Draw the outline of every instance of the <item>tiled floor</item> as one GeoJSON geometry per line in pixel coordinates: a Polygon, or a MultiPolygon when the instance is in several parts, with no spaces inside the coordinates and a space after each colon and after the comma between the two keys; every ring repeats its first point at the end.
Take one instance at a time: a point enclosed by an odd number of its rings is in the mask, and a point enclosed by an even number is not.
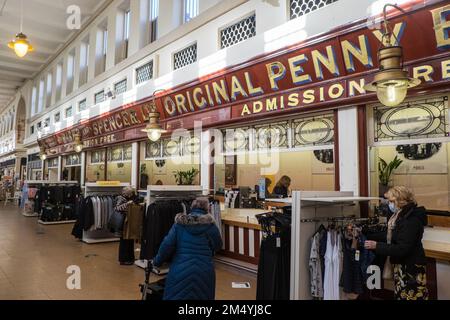
{"type": "MultiPolygon", "coordinates": [[[[120,266],[117,262],[118,243],[109,243],[88,245],[75,240],[71,234],[72,225],[55,225],[45,226],[37,224],[37,218],[24,217],[19,209],[13,205],[4,206],[0,202],[0,300],[15,300],[28,299],[32,300],[47,299],[63,300],[70,299],[91,299],[95,300],[112,299],[124,299],[128,300],[141,299],[138,285],[144,281],[144,271],[136,266],[120,266]],[[72,265],[80,266],[81,272],[81,290],[68,290],[66,283],[70,274],[66,273],[67,268],[72,265]]],[[[216,264],[216,298],[225,300],[230,299],[255,299],[256,293],[256,276],[220,264],[216,264]],[[251,283],[251,289],[233,289],[230,283],[234,281],[247,281],[251,283]]]]}

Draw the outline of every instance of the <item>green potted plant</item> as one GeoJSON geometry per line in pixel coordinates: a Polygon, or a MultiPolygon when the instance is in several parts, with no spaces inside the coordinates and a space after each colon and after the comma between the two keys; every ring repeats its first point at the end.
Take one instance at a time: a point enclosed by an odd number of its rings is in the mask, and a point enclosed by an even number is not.
{"type": "Polygon", "coordinates": [[[388,189],[389,189],[391,180],[391,176],[395,169],[396,170],[403,162],[403,160],[399,159],[397,155],[393,160],[388,163],[383,159],[379,158],[378,166],[379,182],[379,186],[380,196],[381,198],[388,189]]]}
{"type": "Polygon", "coordinates": [[[196,176],[199,172],[197,169],[193,168],[191,170],[183,171],[174,171],[174,176],[176,181],[178,185],[192,185],[196,176]]]}

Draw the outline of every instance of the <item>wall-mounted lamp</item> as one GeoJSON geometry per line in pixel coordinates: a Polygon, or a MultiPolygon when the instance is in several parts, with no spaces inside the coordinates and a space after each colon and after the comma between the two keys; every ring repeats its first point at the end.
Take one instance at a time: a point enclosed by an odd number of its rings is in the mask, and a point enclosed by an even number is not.
{"type": "Polygon", "coordinates": [[[157,110],[155,100],[155,94],[159,91],[164,91],[162,90],[157,90],[153,93],[152,100],[149,107],[151,111],[149,115],[149,122],[146,127],[146,128],[141,131],[146,132],[149,139],[154,142],[159,140],[162,134],[163,133],[168,132],[164,129],[163,129],[159,121],[160,117],[160,113],[157,110]]]}
{"type": "Polygon", "coordinates": [[[74,137],[74,150],[78,153],[79,153],[83,150],[83,146],[84,147],[79,134],[75,134],[74,137]]]}
{"type": "Polygon", "coordinates": [[[383,9],[384,25],[384,29],[382,39],[382,43],[383,47],[378,51],[379,71],[374,77],[374,80],[363,88],[367,91],[371,91],[376,92],[379,100],[385,106],[393,107],[398,105],[403,102],[406,97],[408,88],[409,89],[417,86],[422,82],[418,79],[408,77],[408,73],[403,68],[403,49],[400,45],[398,40],[392,31],[387,19],[386,9],[390,6],[395,8],[404,13],[404,10],[396,5],[386,4],[383,9]],[[396,39],[396,45],[391,45],[391,35],[396,39]]]}

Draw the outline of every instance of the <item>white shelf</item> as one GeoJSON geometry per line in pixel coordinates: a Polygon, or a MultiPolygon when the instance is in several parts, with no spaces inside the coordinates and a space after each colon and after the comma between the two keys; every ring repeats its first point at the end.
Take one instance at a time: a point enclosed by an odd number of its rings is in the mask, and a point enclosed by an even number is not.
{"type": "Polygon", "coordinates": [[[39,215],[40,214],[34,213],[27,213],[23,212],[22,215],[26,217],[38,217],[39,215]]]}
{"type": "Polygon", "coordinates": [[[47,222],[40,220],[39,219],[38,223],[44,225],[53,225],[68,224],[72,224],[76,222],[76,220],[57,221],[51,222],[47,222]]]}
{"type": "Polygon", "coordinates": [[[110,188],[127,187],[131,185],[128,183],[123,183],[111,185],[100,185],[96,183],[87,183],[86,182],[85,187],[88,187],[93,188],[91,187],[100,188],[110,188]]]}
{"type": "Polygon", "coordinates": [[[269,202],[286,203],[291,204],[292,202],[292,198],[269,198],[264,200],[265,202],[269,202]]]}
{"type": "Polygon", "coordinates": [[[58,184],[62,185],[73,184],[79,184],[79,182],[77,181],[59,181],[41,180],[27,180],[23,183],[29,184],[27,185],[34,184],[58,184]]]}
{"type": "Polygon", "coordinates": [[[112,242],[120,241],[120,238],[101,238],[97,239],[91,238],[83,238],[82,241],[89,244],[103,243],[112,242]]]}
{"type": "Polygon", "coordinates": [[[198,185],[149,185],[147,190],[153,191],[176,192],[180,192],[180,191],[184,192],[195,191],[204,191],[203,187],[198,185]]]}
{"type": "Polygon", "coordinates": [[[381,200],[381,198],[375,197],[308,197],[306,198],[301,198],[302,201],[324,202],[332,203],[353,202],[359,202],[375,200],[381,200]]]}

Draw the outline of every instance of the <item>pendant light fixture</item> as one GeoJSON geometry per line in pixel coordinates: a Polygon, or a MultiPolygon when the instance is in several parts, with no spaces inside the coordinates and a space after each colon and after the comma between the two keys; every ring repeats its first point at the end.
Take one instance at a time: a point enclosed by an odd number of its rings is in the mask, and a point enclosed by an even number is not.
{"type": "Polygon", "coordinates": [[[155,100],[155,96],[156,92],[160,91],[164,91],[162,90],[157,90],[153,93],[152,100],[149,107],[150,107],[149,122],[146,127],[146,128],[141,131],[146,132],[149,139],[154,142],[158,141],[163,133],[167,132],[167,131],[163,129],[159,121],[160,118],[160,114],[157,110],[155,100]]]}
{"type": "Polygon", "coordinates": [[[406,97],[408,88],[409,89],[417,86],[422,82],[418,79],[408,77],[408,73],[403,68],[403,49],[400,45],[387,20],[387,16],[386,11],[389,6],[393,7],[404,13],[406,12],[396,5],[386,4],[383,9],[384,25],[383,35],[381,41],[383,47],[378,52],[379,69],[372,82],[363,88],[367,91],[371,91],[376,92],[379,100],[385,106],[393,107],[398,105],[403,102],[406,97]],[[391,36],[395,37],[396,43],[394,46],[391,42],[391,36]]]}
{"type": "Polygon", "coordinates": [[[47,155],[46,154],[45,149],[42,149],[39,155],[40,159],[43,161],[47,159],[47,155]]]}
{"type": "Polygon", "coordinates": [[[26,35],[23,32],[23,0],[21,0],[20,32],[16,35],[15,39],[11,41],[8,43],[8,47],[14,50],[15,54],[19,57],[22,58],[29,52],[34,51],[33,47],[29,42],[26,35]]]}
{"type": "Polygon", "coordinates": [[[75,134],[74,137],[74,148],[75,152],[79,153],[83,150],[83,146],[84,147],[79,134],[75,134]]]}

